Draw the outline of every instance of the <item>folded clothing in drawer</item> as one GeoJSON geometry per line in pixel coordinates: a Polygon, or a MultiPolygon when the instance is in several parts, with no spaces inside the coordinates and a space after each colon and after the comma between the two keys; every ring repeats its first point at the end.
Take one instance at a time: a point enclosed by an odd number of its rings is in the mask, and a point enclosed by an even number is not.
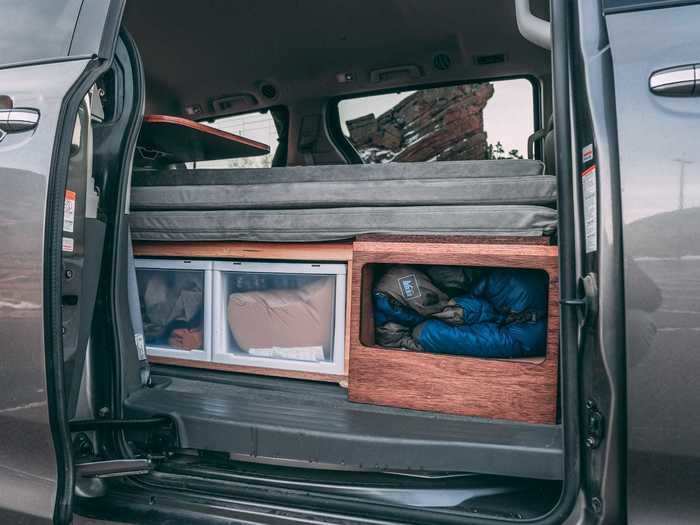
{"type": "Polygon", "coordinates": [[[307,372],[339,375],[344,373],[344,334],[346,279],[346,265],[334,263],[303,263],[235,261],[215,261],[214,266],[214,329],[216,342],[213,353],[214,363],[299,372],[307,372]]]}
{"type": "Polygon", "coordinates": [[[543,271],[520,269],[489,269],[442,266],[410,266],[399,265],[388,267],[373,289],[374,317],[376,343],[385,347],[394,347],[427,352],[478,357],[511,358],[544,356],[546,341],[546,317],[548,286],[547,274],[543,271]]]}
{"type": "Polygon", "coordinates": [[[148,356],[205,361],[210,358],[210,316],[211,284],[210,274],[211,262],[198,260],[148,259],[140,259],[135,260],[136,270],[136,277],[143,324],[145,346],[148,356]]]}
{"type": "Polygon", "coordinates": [[[204,276],[199,272],[156,270],[147,270],[139,269],[138,276],[141,283],[145,339],[147,344],[166,344],[171,347],[189,350],[202,348],[203,298],[204,276]]]}
{"type": "Polygon", "coordinates": [[[232,293],[229,297],[227,309],[227,318],[231,332],[239,348],[253,356],[290,359],[308,361],[324,361],[324,348],[329,352],[333,325],[335,281],[329,278],[319,278],[298,288],[243,292],[232,293]]]}

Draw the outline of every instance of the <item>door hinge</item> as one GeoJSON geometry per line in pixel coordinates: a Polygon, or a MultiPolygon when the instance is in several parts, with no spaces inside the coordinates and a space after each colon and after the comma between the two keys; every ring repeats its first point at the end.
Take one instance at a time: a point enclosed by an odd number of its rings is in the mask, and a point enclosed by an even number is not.
{"type": "Polygon", "coordinates": [[[603,439],[604,435],[605,422],[603,414],[599,411],[595,402],[590,399],[586,401],[585,422],[585,446],[590,449],[595,449],[599,446],[603,439]]]}
{"type": "MultiPolygon", "coordinates": [[[[79,460],[76,464],[76,473],[83,478],[102,478],[132,476],[146,474],[152,471],[155,463],[166,460],[172,456],[172,450],[177,447],[178,440],[176,428],[173,421],[166,417],[153,417],[137,419],[105,419],[75,420],[70,422],[70,431],[76,434],[73,451],[75,458],[79,460]],[[85,432],[100,431],[100,430],[129,431],[137,432],[140,437],[139,443],[143,445],[136,452],[136,456],[146,456],[132,459],[106,459],[98,457],[92,442],[85,432]]],[[[92,490],[84,486],[82,490],[92,490]]]]}

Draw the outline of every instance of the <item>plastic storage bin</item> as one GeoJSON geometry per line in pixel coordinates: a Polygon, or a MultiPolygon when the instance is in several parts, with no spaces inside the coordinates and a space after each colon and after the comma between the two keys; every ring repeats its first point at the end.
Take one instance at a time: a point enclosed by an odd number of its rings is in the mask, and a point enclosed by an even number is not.
{"type": "Polygon", "coordinates": [[[219,363],[342,375],[344,367],[346,268],[343,264],[282,263],[228,261],[214,263],[213,281],[214,337],[213,361],[219,363]]]}
{"type": "Polygon", "coordinates": [[[209,361],[211,357],[211,271],[213,264],[209,261],[142,259],[135,260],[141,310],[144,324],[144,334],[147,355],[194,360],[209,361]]]}

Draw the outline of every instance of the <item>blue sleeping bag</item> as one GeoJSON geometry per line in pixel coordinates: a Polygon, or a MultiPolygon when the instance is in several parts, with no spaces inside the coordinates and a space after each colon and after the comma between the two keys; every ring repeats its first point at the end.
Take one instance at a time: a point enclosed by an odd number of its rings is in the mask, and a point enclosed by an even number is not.
{"type": "Polygon", "coordinates": [[[464,308],[465,325],[453,326],[439,320],[429,320],[417,326],[413,332],[413,337],[423,350],[429,352],[482,357],[505,358],[530,357],[544,355],[546,339],[547,274],[543,272],[516,270],[494,270],[479,280],[469,295],[455,298],[455,302],[464,308]]]}
{"type": "Polygon", "coordinates": [[[417,313],[412,309],[401,304],[394,300],[386,294],[379,291],[374,291],[373,295],[375,322],[375,326],[381,326],[390,322],[397,323],[408,327],[412,327],[424,321],[426,319],[417,313]]]}

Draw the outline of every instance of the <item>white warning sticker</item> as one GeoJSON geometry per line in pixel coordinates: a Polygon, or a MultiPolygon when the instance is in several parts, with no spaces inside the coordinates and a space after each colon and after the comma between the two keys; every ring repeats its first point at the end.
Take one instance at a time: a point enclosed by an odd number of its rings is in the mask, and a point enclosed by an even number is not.
{"type": "Polygon", "coordinates": [[[69,190],[65,190],[64,207],[63,232],[74,233],[75,212],[76,198],[76,193],[69,190]]]}
{"type": "Polygon", "coordinates": [[[594,157],[593,152],[593,144],[589,144],[583,148],[582,151],[582,162],[585,163],[592,161],[594,157]]]}
{"type": "Polygon", "coordinates": [[[585,229],[585,235],[586,253],[596,252],[597,248],[597,193],[596,166],[594,165],[587,169],[581,174],[582,180],[583,201],[585,229]]]}
{"type": "Polygon", "coordinates": [[[63,237],[62,240],[62,251],[64,252],[68,252],[72,253],[74,249],[74,241],[72,238],[68,237],[63,237]]]}

